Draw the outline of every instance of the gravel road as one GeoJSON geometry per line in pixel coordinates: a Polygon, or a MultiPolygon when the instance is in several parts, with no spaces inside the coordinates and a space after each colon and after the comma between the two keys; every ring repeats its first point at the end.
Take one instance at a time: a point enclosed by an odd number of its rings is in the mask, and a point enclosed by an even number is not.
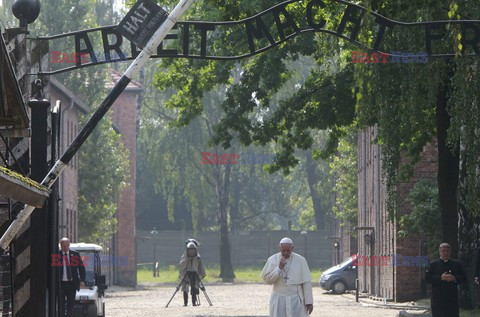
{"type": "MultiPolygon", "coordinates": [[[[226,316],[249,317],[259,316],[268,317],[268,304],[271,286],[260,284],[205,284],[206,291],[214,306],[209,306],[205,296],[201,294],[201,305],[196,307],[189,306],[183,307],[183,296],[179,290],[167,309],[165,306],[175,290],[176,285],[141,285],[135,290],[113,286],[106,293],[106,317],[133,317],[137,316],[148,317],[156,317],[160,316],[171,317],[215,317],[226,316]]],[[[399,309],[384,308],[377,305],[371,305],[356,303],[352,295],[335,295],[327,293],[317,286],[313,289],[314,301],[314,309],[311,317],[367,317],[380,316],[384,317],[397,316],[399,309]]]]}

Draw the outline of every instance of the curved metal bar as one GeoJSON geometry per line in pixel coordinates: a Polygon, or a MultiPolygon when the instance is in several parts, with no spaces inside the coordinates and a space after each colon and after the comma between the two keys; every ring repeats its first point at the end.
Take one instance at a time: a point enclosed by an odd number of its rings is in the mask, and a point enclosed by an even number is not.
{"type": "MultiPolygon", "coordinates": [[[[359,5],[343,0],[332,0],[332,1],[351,6],[353,6],[364,11],[369,12],[372,16],[377,17],[399,26],[413,26],[445,24],[479,23],[480,23],[480,20],[448,20],[432,21],[410,22],[405,22],[393,20],[359,5]]],[[[251,21],[262,15],[269,13],[277,8],[290,4],[291,3],[300,2],[303,0],[287,0],[271,7],[250,17],[241,20],[233,21],[188,21],[188,23],[193,25],[198,24],[223,25],[229,25],[242,24],[246,22],[251,21]]],[[[109,25],[111,26],[106,26],[60,34],[56,35],[35,37],[30,39],[47,40],[51,40],[73,35],[86,32],[92,32],[107,29],[116,28],[118,25],[109,25]]],[[[186,23],[186,21],[179,21],[178,24],[186,23]]]]}
{"type": "MultiPolygon", "coordinates": [[[[287,35],[283,39],[278,39],[266,46],[244,54],[227,56],[211,55],[200,55],[188,54],[190,55],[174,54],[152,55],[151,58],[156,58],[165,57],[216,60],[236,60],[250,57],[259,54],[275,47],[297,36],[310,32],[315,32],[324,33],[336,36],[349,42],[369,52],[375,52],[393,57],[402,57],[404,56],[385,52],[369,47],[363,43],[335,31],[322,28],[314,28],[304,25],[303,28],[294,33],[287,35]]],[[[330,0],[341,4],[356,8],[364,13],[367,12],[372,16],[382,20],[390,25],[402,26],[407,27],[432,25],[457,24],[469,24],[480,23],[480,20],[450,20],[434,21],[412,22],[402,22],[393,20],[386,17],[375,12],[371,11],[364,7],[344,0],[330,0]]],[[[183,25],[235,26],[237,25],[241,26],[273,11],[292,3],[299,2],[303,0],[286,0],[252,16],[238,21],[222,21],[218,22],[204,21],[180,21],[176,24],[183,25]]],[[[91,62],[56,70],[40,72],[37,74],[46,75],[52,75],[96,65],[101,64],[134,59],[134,57],[128,57],[124,59],[96,62],[91,62]]],[[[32,38],[36,40],[53,40],[83,33],[116,29],[116,25],[106,26],[56,35],[32,38]]],[[[446,53],[444,54],[431,54],[427,56],[430,58],[451,57],[455,57],[456,53],[446,53]]],[[[477,55],[470,53],[464,53],[461,57],[472,57],[477,55]]]]}
{"type": "MultiPolygon", "coordinates": [[[[394,54],[372,49],[364,44],[330,30],[318,29],[306,29],[296,33],[294,33],[287,36],[282,40],[276,42],[270,45],[259,49],[252,53],[248,53],[240,55],[228,56],[218,56],[208,55],[204,56],[200,55],[170,55],[166,54],[161,56],[153,55],[149,58],[176,58],[199,59],[226,61],[231,60],[238,60],[250,57],[264,52],[276,47],[281,44],[295,37],[306,33],[313,32],[325,33],[333,35],[348,41],[370,52],[375,52],[393,57],[405,57],[402,55],[394,54]]],[[[133,60],[136,58],[130,57],[120,60],[105,61],[94,63],[93,62],[82,64],[79,66],[73,66],[51,71],[46,71],[35,73],[28,73],[28,75],[53,75],[88,67],[93,66],[128,60],[133,60]]],[[[456,54],[450,53],[448,54],[436,54],[428,55],[428,58],[450,58],[456,56],[456,54]]],[[[461,57],[478,57],[478,55],[472,54],[465,54],[461,57]]]]}

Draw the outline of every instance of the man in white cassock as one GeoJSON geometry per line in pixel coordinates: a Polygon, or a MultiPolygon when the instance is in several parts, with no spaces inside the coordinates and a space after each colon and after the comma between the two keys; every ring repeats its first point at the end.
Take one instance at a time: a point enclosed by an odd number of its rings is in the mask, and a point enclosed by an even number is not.
{"type": "Polygon", "coordinates": [[[292,252],[293,248],[293,241],[289,238],[283,238],[279,244],[280,252],[271,256],[267,261],[260,275],[267,284],[273,284],[273,288],[270,300],[270,307],[269,309],[270,317],[307,317],[313,310],[313,297],[310,271],[305,258],[297,253],[292,252]]]}

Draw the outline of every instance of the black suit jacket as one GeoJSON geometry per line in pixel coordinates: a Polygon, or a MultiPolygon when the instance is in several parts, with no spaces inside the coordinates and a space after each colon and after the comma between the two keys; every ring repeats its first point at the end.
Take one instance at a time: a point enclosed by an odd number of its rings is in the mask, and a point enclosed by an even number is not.
{"type": "Polygon", "coordinates": [[[425,277],[427,282],[432,284],[432,300],[436,299],[442,302],[450,300],[454,300],[456,303],[457,297],[457,285],[465,281],[466,277],[465,273],[462,266],[461,262],[460,262],[451,258],[447,263],[440,259],[437,259],[429,264],[426,269],[425,277]],[[456,277],[456,282],[447,282],[441,280],[441,275],[446,272],[448,272],[456,277]]]}
{"type": "MultiPolygon", "coordinates": [[[[78,252],[69,249],[69,256],[73,282],[77,291],[80,289],[80,282],[82,281],[85,283],[86,276],[84,264],[78,252]]],[[[59,261],[60,265],[57,270],[58,274],[59,282],[63,281],[62,280],[63,272],[63,268],[62,261],[63,251],[60,250],[58,253],[59,257],[59,261]]],[[[58,264],[58,258],[57,261],[58,264]]]]}

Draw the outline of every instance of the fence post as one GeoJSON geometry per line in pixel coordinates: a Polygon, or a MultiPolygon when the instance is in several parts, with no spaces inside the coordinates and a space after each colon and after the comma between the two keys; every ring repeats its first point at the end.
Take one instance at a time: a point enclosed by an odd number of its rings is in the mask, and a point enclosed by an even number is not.
{"type": "Polygon", "coordinates": [[[356,302],[359,302],[359,282],[358,277],[355,281],[355,294],[356,302]]]}

